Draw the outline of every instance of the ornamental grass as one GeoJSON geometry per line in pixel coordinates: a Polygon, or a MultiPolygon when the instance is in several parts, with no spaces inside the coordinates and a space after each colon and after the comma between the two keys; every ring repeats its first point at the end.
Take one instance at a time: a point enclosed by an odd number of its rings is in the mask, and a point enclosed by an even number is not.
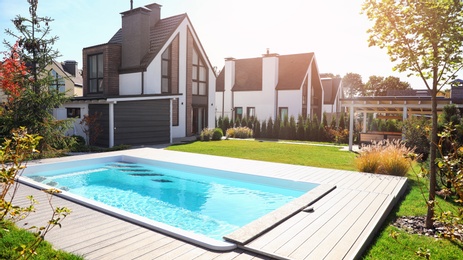
{"type": "Polygon", "coordinates": [[[362,172],[400,176],[405,176],[411,166],[411,162],[413,161],[409,155],[414,153],[414,148],[409,148],[400,140],[385,140],[378,142],[373,142],[372,144],[362,147],[360,152],[355,161],[357,169],[362,172]]]}

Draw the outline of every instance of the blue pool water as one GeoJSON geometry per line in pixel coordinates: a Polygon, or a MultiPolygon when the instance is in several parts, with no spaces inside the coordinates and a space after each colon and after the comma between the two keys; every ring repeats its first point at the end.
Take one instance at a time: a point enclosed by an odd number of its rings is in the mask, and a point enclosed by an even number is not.
{"type": "Polygon", "coordinates": [[[101,163],[90,167],[83,167],[65,171],[48,171],[44,173],[36,173],[27,177],[34,180],[69,192],[90,199],[166,224],[219,240],[225,235],[280,207],[317,186],[316,184],[295,182],[265,178],[268,181],[242,181],[232,173],[208,170],[206,174],[190,173],[182,170],[165,168],[146,164],[138,164],[122,162],[101,163]]]}

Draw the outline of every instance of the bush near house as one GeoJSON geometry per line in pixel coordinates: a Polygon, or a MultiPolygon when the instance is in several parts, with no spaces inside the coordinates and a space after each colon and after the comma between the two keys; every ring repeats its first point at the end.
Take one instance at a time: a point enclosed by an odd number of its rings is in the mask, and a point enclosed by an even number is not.
{"type": "Polygon", "coordinates": [[[223,133],[221,128],[204,128],[201,132],[200,136],[200,140],[202,141],[219,140],[223,137],[223,133]]]}
{"type": "Polygon", "coordinates": [[[388,141],[390,140],[383,140],[385,141],[375,142],[370,145],[363,147],[355,161],[358,171],[364,172],[400,176],[405,176],[410,169],[411,162],[411,158],[406,155],[414,154],[414,148],[409,148],[402,142],[398,140],[388,141]]]}
{"type": "Polygon", "coordinates": [[[251,138],[253,137],[253,131],[247,127],[234,127],[236,128],[232,128],[228,129],[226,135],[231,138],[238,138],[242,139],[251,138]]]}

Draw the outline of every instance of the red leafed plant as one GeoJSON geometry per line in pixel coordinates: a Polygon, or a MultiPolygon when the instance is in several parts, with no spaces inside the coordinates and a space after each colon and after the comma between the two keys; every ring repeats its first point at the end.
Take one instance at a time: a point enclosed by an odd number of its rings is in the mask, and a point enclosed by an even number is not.
{"type": "Polygon", "coordinates": [[[3,60],[0,64],[0,87],[7,96],[10,102],[16,99],[20,96],[26,85],[28,69],[25,63],[20,59],[19,50],[19,44],[17,41],[9,53],[5,52],[5,56],[3,60]]]}

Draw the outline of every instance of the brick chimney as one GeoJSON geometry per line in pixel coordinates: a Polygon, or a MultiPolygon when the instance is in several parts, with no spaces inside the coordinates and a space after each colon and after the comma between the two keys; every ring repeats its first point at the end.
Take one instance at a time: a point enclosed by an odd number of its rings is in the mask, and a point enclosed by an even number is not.
{"type": "Polygon", "coordinates": [[[150,46],[150,28],[154,26],[160,19],[160,5],[154,3],[143,7],[137,8],[121,13],[122,17],[122,62],[121,67],[122,69],[135,67],[139,66],[142,59],[149,50],[150,46]]]}
{"type": "Polygon", "coordinates": [[[77,64],[78,64],[76,61],[72,60],[66,60],[62,65],[64,70],[68,73],[69,73],[73,76],[76,76],[78,72],[78,68],[77,64]]]}

